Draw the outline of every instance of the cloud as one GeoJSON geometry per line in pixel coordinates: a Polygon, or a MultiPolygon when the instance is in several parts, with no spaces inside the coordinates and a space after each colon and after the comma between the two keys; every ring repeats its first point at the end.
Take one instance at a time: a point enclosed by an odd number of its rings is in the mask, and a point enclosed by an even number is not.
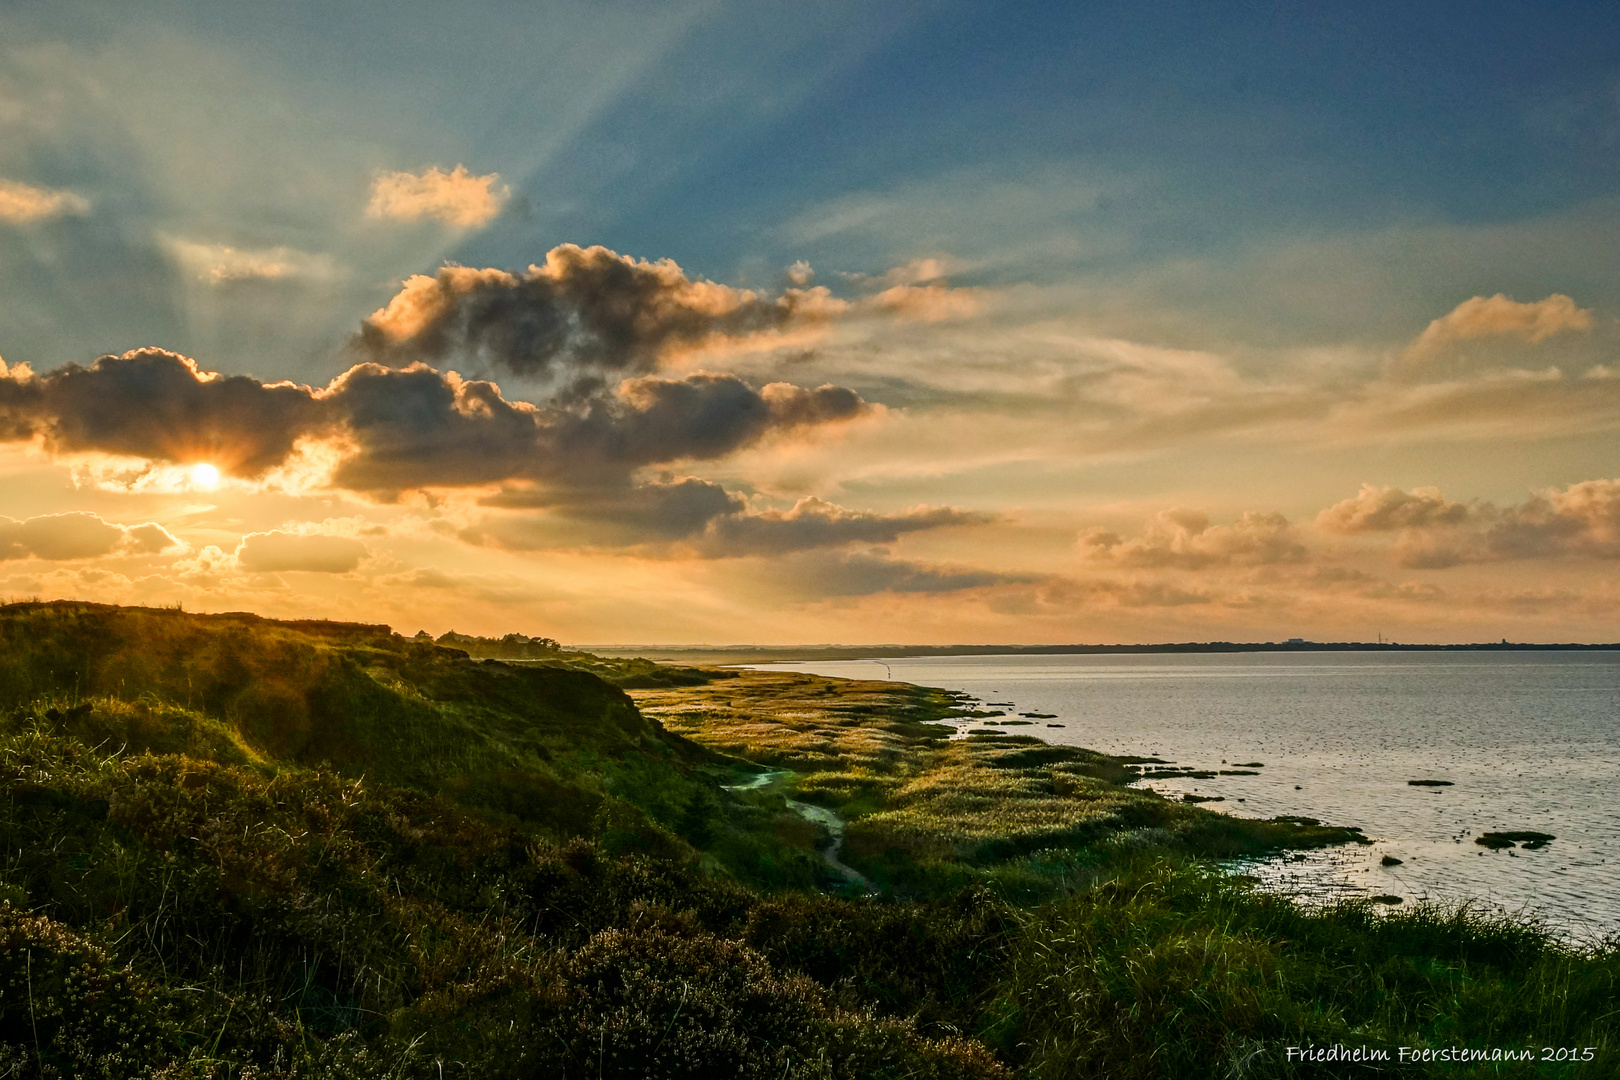
{"type": "Polygon", "coordinates": [[[188,558],[175,562],[174,569],[179,580],[206,586],[218,584],[226,577],[236,573],[239,569],[235,556],[214,545],[206,545],[188,558]]]}
{"type": "Polygon", "coordinates": [[[493,515],[461,534],[469,542],[518,550],[533,550],[561,546],[630,547],[647,554],[677,558],[696,556],[709,559],[780,555],[814,549],[892,543],[908,533],[950,526],[980,524],[991,520],[988,516],[951,508],[919,507],[894,515],[852,510],[808,496],[787,510],[750,511],[745,500],[718,484],[691,476],[618,488],[545,488],[508,490],[482,501],[482,505],[507,509],[546,510],[545,516],[493,515]]]}
{"type": "Polygon", "coordinates": [[[346,573],[354,570],[370,553],[363,543],[351,537],[316,533],[304,534],[277,530],[250,534],[243,537],[234,554],[237,566],[248,573],[274,573],[296,571],[323,573],[346,573]]]}
{"type": "Polygon", "coordinates": [[[696,542],[697,550],[710,558],[749,555],[776,555],[795,551],[855,544],[887,544],[907,533],[957,525],[980,524],[991,520],[988,516],[951,508],[919,507],[899,514],[889,515],[851,510],[808,496],[786,511],[769,510],[754,514],[734,513],[713,516],[696,542]]]}
{"type": "Polygon", "coordinates": [[[267,384],[246,376],[225,376],[201,370],[192,359],[159,349],[141,349],[118,356],[104,356],[86,368],[73,363],[40,377],[20,366],[0,371],[0,441],[40,439],[52,453],[99,452],[172,462],[206,462],[236,475],[255,476],[287,459],[298,439],[326,425],[329,410],[308,388],[286,383],[267,384]]]}
{"type": "Polygon", "coordinates": [[[189,546],[179,540],[157,523],[148,523],[142,525],[124,528],[123,547],[130,552],[142,554],[155,554],[173,551],[183,551],[189,546]]]}
{"type": "Polygon", "coordinates": [[[1207,567],[1236,565],[1255,566],[1306,562],[1310,554],[1296,536],[1289,521],[1282,514],[1245,512],[1235,524],[1213,527],[1205,513],[1173,508],[1156,514],[1139,536],[1127,538],[1106,530],[1093,528],[1080,533],[1081,548],[1091,560],[1112,561],[1126,566],[1199,570],[1207,567]]]}
{"type": "Polygon", "coordinates": [[[758,390],[735,376],[697,373],[676,380],[647,375],[563,404],[538,405],[506,399],[497,385],[418,365],[402,368],[358,364],[321,389],[203,371],[191,358],[147,348],[38,376],[22,366],[0,370],[0,441],[38,440],[54,454],[97,452],[167,462],[207,462],[235,476],[256,477],[288,463],[308,440],[327,440],[336,459],[329,480],[338,486],[387,496],[417,488],[474,486],[516,479],[622,487],[632,472],[645,466],[721,457],[773,434],[790,434],[851,419],[867,409],[858,394],[832,385],[809,389],[776,382],[758,390]]]}
{"type": "Polygon", "coordinates": [[[523,551],[570,544],[585,546],[626,546],[684,540],[702,532],[716,518],[744,513],[746,501],[718,484],[691,476],[645,483],[595,486],[566,485],[511,487],[481,501],[482,506],[513,510],[545,510],[545,515],[492,515],[463,534],[464,540],[523,551]]]}
{"type": "Polygon", "coordinates": [[[1433,322],[1392,360],[1391,370],[1395,375],[1453,378],[1474,368],[1522,368],[1525,347],[1539,346],[1553,337],[1592,330],[1595,324],[1591,310],[1579,308],[1570,297],[1557,293],[1535,302],[1518,302],[1501,293],[1489,297],[1475,296],[1433,322]]]}
{"type": "Polygon", "coordinates": [[[0,516],[0,560],[35,558],[54,561],[92,558],[114,553],[151,554],[184,549],[185,545],[160,525],[151,523],[130,527],[107,522],[97,515],[85,511],[39,516],[20,521],[0,516]]]}
{"type": "Polygon", "coordinates": [[[853,418],[866,408],[858,396],[834,386],[810,390],[774,384],[758,391],[734,376],[699,373],[676,380],[650,376],[630,380],[571,409],[508,401],[494,383],[464,379],[419,365],[401,370],[368,363],[349,370],[324,391],[322,400],[341,420],[353,450],[333,474],[335,483],[358,491],[388,492],[435,486],[466,486],[514,479],[547,480],[564,485],[620,486],[634,469],[686,460],[719,458],[774,433],[789,433],[853,418]]]}
{"type": "Polygon", "coordinates": [[[1358,495],[1322,511],[1317,523],[1340,533],[1399,532],[1390,554],[1399,565],[1421,569],[1442,569],[1464,564],[1503,560],[1557,557],[1620,558],[1620,480],[1600,479],[1544,490],[1522,503],[1501,508],[1488,503],[1461,504],[1448,499],[1435,488],[1402,489],[1364,485],[1358,495]]]}
{"type": "Polygon", "coordinates": [[[1085,604],[1105,603],[1126,608],[1170,608],[1213,603],[1216,598],[1207,591],[1191,590],[1169,582],[1150,580],[1077,579],[1054,578],[1044,583],[1040,598],[1049,606],[1070,607],[1085,604]]]}
{"type": "MultiPolygon", "coordinates": [[[[859,309],[892,315],[902,321],[936,322],[967,317],[978,313],[982,306],[983,290],[950,286],[945,279],[950,270],[961,265],[957,261],[938,258],[920,258],[892,268],[877,279],[885,287],[859,302],[859,309]]],[[[856,281],[874,280],[857,274],[856,281]]]]}
{"type": "Polygon", "coordinates": [[[1569,296],[1555,293],[1540,301],[1520,303],[1500,293],[1490,297],[1476,296],[1463,302],[1446,315],[1433,321],[1408,348],[1409,355],[1426,355],[1454,343],[1484,338],[1501,337],[1537,344],[1556,334],[1593,328],[1593,318],[1589,310],[1579,308],[1569,296]]]}
{"type": "Polygon", "coordinates": [[[561,377],[651,373],[665,354],[725,339],[737,339],[835,315],[848,308],[824,288],[790,289],[775,297],[689,277],[673,260],[646,262],[597,246],[586,248],[567,243],[549,251],[544,263],[515,274],[504,270],[446,266],[435,275],[409,277],[399,293],[365,320],[357,345],[378,361],[493,364],[520,375],[561,377]]]}
{"type": "Polygon", "coordinates": [[[1620,558],[1620,479],[1600,479],[1573,484],[1564,489],[1551,488],[1539,493],[1525,503],[1507,509],[1486,533],[1486,545],[1493,554],[1510,559],[1556,555],[1613,559],[1620,558]]]}
{"type": "Polygon", "coordinates": [[[1316,520],[1322,527],[1341,533],[1377,532],[1401,529],[1460,525],[1469,519],[1470,511],[1467,505],[1448,500],[1434,487],[1422,487],[1407,491],[1397,488],[1363,484],[1358,494],[1322,510],[1316,520]]]}
{"type": "Polygon", "coordinates": [[[298,279],[327,282],[337,276],[337,268],[331,255],[314,254],[283,246],[258,249],[241,249],[226,245],[201,243],[172,237],[163,239],[164,246],[189,275],[216,286],[247,281],[277,281],[298,279]]]}
{"type": "Polygon", "coordinates": [[[869,302],[872,307],[907,319],[928,322],[934,322],[967,317],[977,313],[981,307],[981,299],[977,290],[950,287],[939,282],[925,285],[897,285],[873,295],[869,302]]]}
{"type": "Polygon", "coordinates": [[[486,224],[497,216],[510,197],[510,189],[499,185],[500,176],[494,173],[476,177],[459,163],[451,172],[434,166],[420,173],[392,172],[379,175],[373,182],[367,213],[370,217],[409,221],[433,218],[458,227],[476,228],[486,224]]]}
{"type": "Polygon", "coordinates": [[[881,593],[916,594],[940,594],[1010,585],[1033,585],[1043,580],[1041,576],[1009,573],[975,568],[944,566],[891,558],[882,554],[862,553],[810,552],[788,556],[773,563],[773,577],[778,587],[795,594],[829,598],[863,596],[881,593]]]}
{"type": "Polygon", "coordinates": [[[44,188],[16,181],[0,179],[0,223],[21,224],[54,219],[66,216],[83,216],[89,212],[90,204],[85,198],[68,190],[44,188]]]}

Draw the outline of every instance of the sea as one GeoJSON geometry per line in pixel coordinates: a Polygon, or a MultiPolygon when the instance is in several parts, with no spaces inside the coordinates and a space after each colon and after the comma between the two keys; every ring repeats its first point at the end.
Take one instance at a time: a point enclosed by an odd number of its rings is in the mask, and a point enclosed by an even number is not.
{"type": "Polygon", "coordinates": [[[1112,754],[1154,757],[1199,770],[1254,773],[1140,781],[1168,796],[1210,799],[1206,807],[1244,817],[1309,816],[1333,825],[1358,826],[1376,842],[1234,864],[1269,887],[1309,902],[1351,896],[1430,900],[1534,916],[1566,938],[1592,942],[1620,934],[1620,651],[1296,652],[1281,653],[950,656],[757,665],[844,678],[896,680],[964,692],[1018,724],[1004,729],[1112,754]],[[1474,842],[1486,832],[1533,831],[1554,836],[1544,847],[1489,849],[1474,842]],[[1421,787],[1410,780],[1449,782],[1421,787]]]}

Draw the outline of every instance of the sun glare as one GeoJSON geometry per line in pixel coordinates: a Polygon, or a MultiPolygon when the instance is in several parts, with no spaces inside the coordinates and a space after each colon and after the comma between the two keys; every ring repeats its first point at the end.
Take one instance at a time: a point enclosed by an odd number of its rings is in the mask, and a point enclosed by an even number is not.
{"type": "Polygon", "coordinates": [[[212,490],[218,486],[220,479],[219,471],[215,466],[206,463],[200,463],[193,466],[190,471],[191,484],[195,489],[212,490]]]}

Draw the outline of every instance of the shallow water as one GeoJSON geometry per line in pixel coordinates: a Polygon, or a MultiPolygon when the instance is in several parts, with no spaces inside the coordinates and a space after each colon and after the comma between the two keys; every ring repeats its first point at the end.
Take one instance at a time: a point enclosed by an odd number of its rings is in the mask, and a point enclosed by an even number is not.
{"type": "Polygon", "coordinates": [[[1471,901],[1536,915],[1580,938],[1620,931],[1620,653],[1290,653],[941,657],[765,665],[847,678],[884,678],[884,663],[896,680],[964,691],[986,702],[1011,703],[1002,722],[1023,711],[1058,715],[1008,730],[1111,753],[1157,756],[1188,767],[1219,769],[1259,761],[1258,775],[1146,782],[1164,793],[1224,797],[1209,807],[1244,816],[1308,815],[1333,824],[1360,826],[1377,844],[1313,854],[1296,861],[1270,859],[1251,871],[1271,886],[1316,898],[1345,893],[1471,901]],[[1536,830],[1557,836],[1544,849],[1490,851],[1472,842],[1485,831],[1536,830]],[[1413,779],[1450,780],[1451,787],[1410,787],[1413,779]],[[1396,867],[1379,865],[1386,854],[1404,861],[1396,867]]]}

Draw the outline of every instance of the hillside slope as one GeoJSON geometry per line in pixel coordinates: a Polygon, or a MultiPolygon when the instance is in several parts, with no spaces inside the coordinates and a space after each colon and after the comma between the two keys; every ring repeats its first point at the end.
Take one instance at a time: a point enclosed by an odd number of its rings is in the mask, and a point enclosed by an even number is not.
{"type": "Polygon", "coordinates": [[[168,753],[269,772],[285,767],[327,767],[341,775],[413,789],[565,837],[589,834],[618,787],[632,802],[669,819],[687,802],[718,790],[717,778],[729,774],[728,762],[643,716],[624,692],[591,673],[557,665],[516,665],[474,661],[460,651],[402,638],[383,626],[315,621],[275,621],[244,613],[202,615],[170,610],[58,602],[0,606],[0,709],[34,711],[56,730],[109,753],[168,753]]]}

